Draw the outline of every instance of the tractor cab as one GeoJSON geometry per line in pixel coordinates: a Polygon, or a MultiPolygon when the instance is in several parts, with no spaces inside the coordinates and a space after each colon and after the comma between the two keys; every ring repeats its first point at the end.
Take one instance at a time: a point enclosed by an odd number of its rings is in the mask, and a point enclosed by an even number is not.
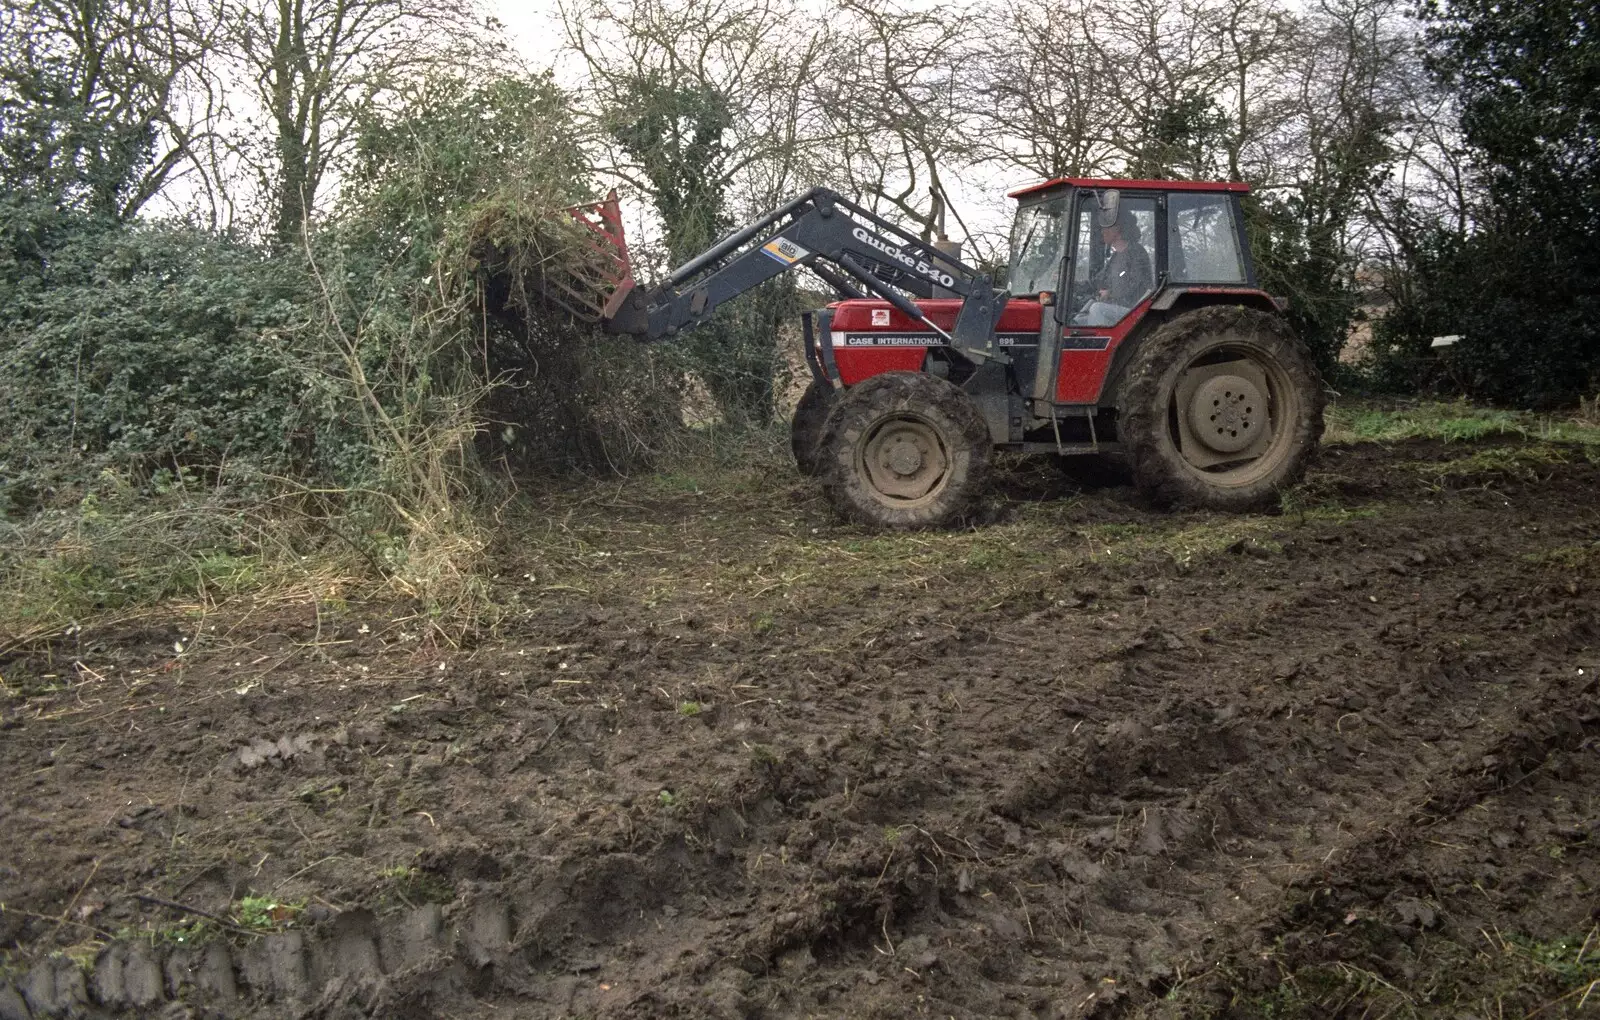
{"type": "Polygon", "coordinates": [[[1209,293],[1257,290],[1238,201],[1249,185],[1238,183],[1127,181],[1062,178],[1011,193],[1019,202],[1011,239],[1011,255],[1007,283],[1014,297],[1041,297],[1055,306],[1055,317],[1063,326],[1108,329],[1122,325],[1152,306],[1170,308],[1182,293],[1199,288],[1209,293]]]}

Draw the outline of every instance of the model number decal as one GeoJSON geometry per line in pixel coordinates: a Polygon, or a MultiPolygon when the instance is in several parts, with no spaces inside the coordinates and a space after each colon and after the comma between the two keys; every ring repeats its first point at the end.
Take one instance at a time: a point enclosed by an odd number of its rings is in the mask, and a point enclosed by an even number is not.
{"type": "MultiPolygon", "coordinates": [[[[917,333],[853,332],[836,330],[831,332],[832,346],[836,348],[887,347],[928,347],[947,346],[946,340],[935,334],[917,333]]],[[[995,339],[998,346],[1005,348],[1037,346],[1037,333],[999,333],[995,339]]]]}
{"type": "Polygon", "coordinates": [[[855,239],[920,274],[925,276],[947,288],[952,288],[955,282],[953,277],[926,262],[917,259],[906,253],[899,247],[889,243],[860,227],[855,227],[852,231],[852,235],[855,239]]]}

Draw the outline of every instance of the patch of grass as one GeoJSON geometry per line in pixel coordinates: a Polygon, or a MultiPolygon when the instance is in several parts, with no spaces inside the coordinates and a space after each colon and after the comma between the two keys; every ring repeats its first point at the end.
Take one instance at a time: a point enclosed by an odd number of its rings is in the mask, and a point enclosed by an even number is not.
{"type": "Polygon", "coordinates": [[[1600,541],[1586,545],[1563,545],[1537,551],[1523,555],[1524,561],[1537,565],[1573,571],[1584,569],[1591,566],[1600,565],[1600,541]]]}
{"type": "Polygon", "coordinates": [[[220,937],[224,929],[212,920],[196,918],[137,929],[123,928],[116,933],[116,941],[144,940],[157,947],[170,947],[174,948],[206,944],[220,937]]]}
{"type": "Polygon", "coordinates": [[[1363,442],[1395,442],[1412,439],[1435,439],[1447,442],[1479,440],[1497,436],[1517,436],[1527,439],[1592,446],[1600,445],[1600,425],[1586,415],[1547,415],[1482,407],[1460,402],[1424,402],[1391,408],[1376,407],[1355,403],[1331,405],[1327,410],[1324,442],[1331,444],[1363,442]]]}
{"type": "Polygon", "coordinates": [[[1475,450],[1463,456],[1439,462],[1428,462],[1417,464],[1417,470],[1436,481],[1469,478],[1476,476],[1498,476],[1532,480],[1554,466],[1568,463],[1568,457],[1560,447],[1539,443],[1518,446],[1493,446],[1475,450]]]}
{"type": "Polygon", "coordinates": [[[1583,938],[1562,938],[1546,941],[1540,941],[1514,934],[1501,938],[1499,947],[1502,954],[1518,969],[1533,971],[1537,976],[1555,982],[1558,987],[1568,993],[1580,990],[1594,990],[1600,983],[1600,927],[1583,938]]]}
{"type": "Polygon", "coordinates": [[[0,522],[0,589],[8,593],[0,603],[0,633],[23,639],[55,633],[73,626],[161,607],[201,613],[228,599],[302,590],[308,583],[330,594],[371,569],[298,515],[268,516],[269,507],[249,500],[179,493],[143,494],[107,472],[99,489],[86,493],[72,508],[44,510],[19,523],[0,522]]]}
{"type": "Polygon", "coordinates": [[[1015,547],[990,543],[983,543],[975,546],[969,550],[964,559],[965,566],[982,571],[1002,571],[1015,568],[1029,559],[1028,554],[1015,547]]]}
{"type": "Polygon", "coordinates": [[[88,939],[51,954],[68,959],[76,966],[87,975],[93,972],[95,962],[105,944],[97,939],[88,939]]]}
{"type": "Polygon", "coordinates": [[[1132,562],[1153,553],[1166,555],[1181,566],[1221,553],[1241,542],[1252,542],[1264,548],[1277,545],[1265,536],[1282,525],[1280,521],[1241,515],[1220,515],[1195,522],[1191,519],[1181,526],[1167,528],[1113,524],[1092,526],[1084,530],[1085,540],[1096,558],[1103,557],[1113,562],[1132,562]]]}
{"type": "MultiPolygon", "coordinates": [[[[1600,1002],[1600,928],[1583,937],[1539,940],[1520,935],[1481,932],[1484,941],[1470,948],[1440,934],[1420,938],[1406,977],[1386,976],[1346,961],[1304,963],[1286,971],[1277,985],[1264,991],[1236,994],[1227,1010],[1188,1001],[1190,989],[1184,987],[1172,999],[1192,1009],[1182,1015],[1202,1017],[1242,1016],[1290,1020],[1316,1020],[1331,1016],[1383,1017],[1392,1020],[1419,1020],[1439,1016],[1571,1016],[1600,1002]]],[[[1227,972],[1214,975],[1225,987],[1232,983],[1227,972]]]]}
{"type": "Polygon", "coordinates": [[[1346,507],[1324,493],[1317,492],[1312,485],[1302,484],[1280,492],[1279,511],[1283,517],[1301,525],[1312,522],[1345,523],[1355,520],[1372,519],[1386,512],[1388,508],[1377,502],[1367,502],[1355,507],[1346,507]]]}
{"type": "Polygon", "coordinates": [[[700,481],[694,476],[677,472],[662,472],[647,478],[646,483],[649,487],[662,489],[671,494],[681,494],[686,493],[700,495],[702,490],[700,481]]]}
{"type": "Polygon", "coordinates": [[[705,706],[696,701],[683,701],[677,707],[677,712],[680,716],[689,717],[694,717],[699,715],[705,710],[705,706]]]}
{"type": "Polygon", "coordinates": [[[236,923],[241,927],[252,931],[265,932],[280,931],[292,927],[305,908],[304,901],[282,901],[269,897],[246,896],[237,903],[233,912],[236,923]]]}
{"type": "MultiPolygon", "coordinates": [[[[954,531],[876,532],[839,523],[813,484],[801,482],[787,465],[768,460],[725,469],[692,471],[697,491],[667,490],[656,475],[531,493],[501,531],[501,547],[493,554],[506,574],[495,595],[509,616],[532,616],[546,608],[581,601],[640,608],[669,621],[694,618],[703,631],[731,641],[767,633],[779,620],[848,605],[860,628],[840,631],[837,641],[855,640],[872,628],[882,593],[981,591],[977,611],[1036,600],[1070,571],[1084,565],[1133,563],[1154,553],[1185,563],[1222,552],[1242,539],[1267,548],[1278,531],[1312,522],[1343,523],[1378,514],[1378,508],[1345,509],[1323,496],[1291,516],[1178,513],[1157,517],[1117,510],[1111,520],[1086,516],[1081,498],[1043,498],[1012,501],[999,521],[954,531]]],[[[1012,479],[1025,491],[1059,481],[1052,471],[1047,482],[1012,479]]]]}
{"type": "Polygon", "coordinates": [[[316,809],[321,810],[342,799],[347,791],[347,784],[342,781],[332,783],[316,782],[306,785],[297,792],[296,799],[316,809]]]}
{"type": "Polygon", "coordinates": [[[751,761],[753,766],[759,769],[772,767],[781,763],[783,757],[773,748],[764,744],[757,743],[750,746],[751,761]]]}

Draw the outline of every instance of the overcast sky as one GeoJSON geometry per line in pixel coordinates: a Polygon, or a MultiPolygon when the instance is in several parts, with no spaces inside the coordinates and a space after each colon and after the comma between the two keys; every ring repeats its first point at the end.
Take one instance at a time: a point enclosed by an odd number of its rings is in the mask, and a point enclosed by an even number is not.
{"type": "Polygon", "coordinates": [[[561,35],[557,14],[557,0],[486,0],[487,8],[509,28],[524,56],[536,67],[547,67],[554,63],[559,47],[561,35]]]}

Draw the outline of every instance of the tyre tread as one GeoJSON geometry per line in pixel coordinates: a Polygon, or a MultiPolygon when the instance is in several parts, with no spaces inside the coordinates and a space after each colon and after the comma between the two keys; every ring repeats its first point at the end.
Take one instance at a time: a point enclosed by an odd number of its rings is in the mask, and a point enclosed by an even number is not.
{"type": "Polygon", "coordinates": [[[987,484],[993,448],[986,422],[965,391],[945,380],[920,372],[887,372],[860,383],[837,400],[829,414],[824,437],[824,489],[831,503],[844,518],[872,526],[903,530],[951,526],[970,518],[987,484]],[[943,424],[953,460],[951,478],[941,496],[926,506],[908,509],[885,506],[870,495],[855,469],[852,443],[886,415],[913,409],[921,416],[943,424]]]}
{"type": "Polygon", "coordinates": [[[1279,316],[1241,306],[1208,306],[1177,316],[1143,339],[1123,375],[1118,402],[1118,427],[1137,488],[1156,504],[1227,510],[1254,509],[1276,498],[1280,492],[1298,482],[1312,458],[1323,430],[1324,387],[1307,350],[1279,316]],[[1161,438],[1167,427],[1165,389],[1168,373],[1209,335],[1226,334],[1242,338],[1272,355],[1289,377],[1291,387],[1299,392],[1303,409],[1292,426],[1295,434],[1282,468],[1249,485],[1225,488],[1208,484],[1188,470],[1177,451],[1161,438]]]}

